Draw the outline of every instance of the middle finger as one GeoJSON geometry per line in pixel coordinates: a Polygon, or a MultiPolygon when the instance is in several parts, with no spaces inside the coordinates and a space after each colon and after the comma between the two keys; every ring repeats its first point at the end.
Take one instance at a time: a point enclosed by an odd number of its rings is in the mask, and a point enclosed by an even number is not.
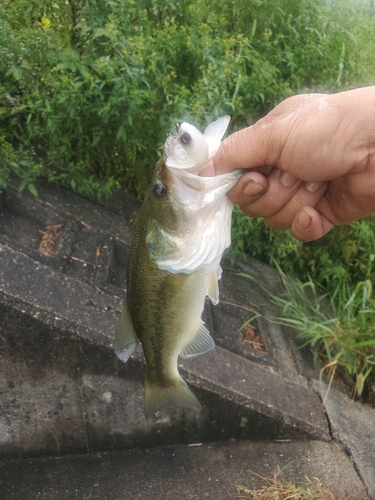
{"type": "Polygon", "coordinates": [[[267,191],[254,201],[241,203],[240,207],[243,212],[250,217],[254,218],[263,217],[269,217],[280,211],[290,200],[298,190],[302,183],[298,178],[280,170],[281,169],[274,168],[267,177],[268,183],[268,187],[267,191]]]}

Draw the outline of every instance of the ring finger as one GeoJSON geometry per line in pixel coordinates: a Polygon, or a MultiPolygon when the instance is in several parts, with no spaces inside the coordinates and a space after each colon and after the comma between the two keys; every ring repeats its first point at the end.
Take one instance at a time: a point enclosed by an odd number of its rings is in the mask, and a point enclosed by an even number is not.
{"type": "Polygon", "coordinates": [[[283,230],[288,229],[291,227],[294,217],[302,207],[314,207],[323,196],[327,188],[328,184],[319,182],[320,183],[303,183],[285,205],[277,212],[265,218],[265,220],[274,230],[283,230]]]}

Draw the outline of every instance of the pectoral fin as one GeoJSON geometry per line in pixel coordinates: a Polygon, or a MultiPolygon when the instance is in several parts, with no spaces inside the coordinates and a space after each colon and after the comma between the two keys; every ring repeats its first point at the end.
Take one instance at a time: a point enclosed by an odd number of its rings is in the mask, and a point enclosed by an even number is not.
{"type": "Polygon", "coordinates": [[[211,350],[216,346],[209,332],[202,321],[200,321],[200,324],[196,333],[194,337],[182,350],[180,354],[181,358],[189,358],[197,356],[205,353],[211,350]]]}
{"type": "Polygon", "coordinates": [[[128,308],[126,303],[125,303],[118,325],[116,329],[116,335],[114,344],[115,352],[121,361],[126,362],[134,351],[136,346],[139,341],[138,337],[137,337],[133,327],[128,308]]]}
{"type": "Polygon", "coordinates": [[[173,237],[161,228],[155,220],[150,220],[148,227],[148,232],[146,238],[146,244],[150,255],[153,259],[158,260],[171,258],[176,256],[179,251],[178,247],[173,237]]]}

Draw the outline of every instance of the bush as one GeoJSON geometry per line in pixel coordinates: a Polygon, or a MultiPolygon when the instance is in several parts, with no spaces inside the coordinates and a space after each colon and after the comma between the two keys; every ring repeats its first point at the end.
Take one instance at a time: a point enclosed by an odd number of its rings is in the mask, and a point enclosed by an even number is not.
{"type": "Polygon", "coordinates": [[[233,223],[233,243],[229,253],[230,259],[246,258],[247,254],[273,266],[277,263],[285,273],[298,278],[303,281],[313,280],[321,284],[329,294],[333,294],[339,286],[355,287],[357,283],[367,279],[375,282],[375,270],[370,260],[371,255],[375,255],[375,216],[370,217],[341,226],[337,226],[321,239],[307,243],[303,243],[295,239],[290,231],[284,231],[276,232],[265,223],[263,219],[251,219],[244,216],[237,207],[234,212],[233,223]]]}
{"type": "Polygon", "coordinates": [[[112,1],[100,0],[57,0],[53,3],[40,0],[15,0],[2,2],[0,9],[0,133],[2,140],[0,183],[4,186],[11,171],[20,176],[22,185],[31,188],[37,175],[66,184],[77,190],[105,195],[119,185],[141,195],[148,182],[165,137],[176,121],[189,120],[202,127],[219,115],[231,114],[233,128],[240,128],[252,122],[289,94],[310,89],[341,89],[369,79],[362,61],[371,61],[372,48],[370,38],[364,44],[355,42],[370,34],[375,20],[364,12],[355,12],[350,3],[336,2],[329,8],[323,0],[276,0],[243,2],[175,0],[112,1]]]}

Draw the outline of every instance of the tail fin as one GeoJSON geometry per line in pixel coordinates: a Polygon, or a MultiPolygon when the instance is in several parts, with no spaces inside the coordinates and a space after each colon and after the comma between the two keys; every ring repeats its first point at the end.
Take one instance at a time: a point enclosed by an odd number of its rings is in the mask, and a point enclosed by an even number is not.
{"type": "Polygon", "coordinates": [[[192,392],[184,380],[180,376],[176,385],[165,387],[155,384],[150,384],[146,377],[145,383],[144,404],[144,410],[146,418],[152,417],[159,411],[161,411],[170,406],[174,405],[182,407],[188,407],[196,409],[200,411],[202,407],[195,395],[192,392]]]}

